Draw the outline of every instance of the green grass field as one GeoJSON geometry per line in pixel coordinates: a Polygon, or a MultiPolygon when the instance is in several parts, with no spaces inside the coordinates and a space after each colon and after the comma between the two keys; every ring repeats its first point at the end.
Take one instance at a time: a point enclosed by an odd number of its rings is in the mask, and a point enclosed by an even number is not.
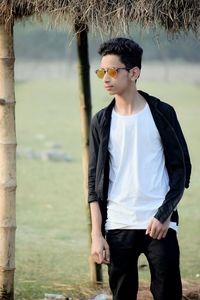
{"type": "MultiPolygon", "coordinates": [[[[28,299],[44,299],[44,293],[63,293],[69,296],[86,296],[90,294],[88,258],[89,254],[87,225],[82,185],[81,136],[80,132],[78,86],[77,80],[68,78],[61,80],[17,82],[16,87],[16,117],[18,146],[40,150],[49,149],[52,144],[61,144],[63,148],[72,158],[72,162],[57,162],[34,160],[26,158],[18,158],[17,165],[17,218],[15,287],[17,300],[28,299]]],[[[138,87],[165,100],[175,107],[187,140],[191,154],[193,169],[190,189],[186,191],[179,208],[180,216],[180,223],[179,236],[181,251],[181,264],[182,276],[184,280],[198,281],[200,255],[199,224],[199,215],[198,210],[199,206],[200,164],[199,154],[200,142],[200,107],[199,103],[200,93],[200,87],[184,82],[179,83],[151,82],[140,82],[138,87]]],[[[109,102],[109,98],[103,90],[102,83],[92,77],[93,113],[109,102]]],[[[149,278],[148,271],[142,271],[139,278],[143,281],[149,278]]]]}

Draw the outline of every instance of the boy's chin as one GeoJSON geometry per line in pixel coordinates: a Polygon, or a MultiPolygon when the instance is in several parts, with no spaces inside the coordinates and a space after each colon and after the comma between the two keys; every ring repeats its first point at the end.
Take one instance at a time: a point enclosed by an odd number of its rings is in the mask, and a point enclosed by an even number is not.
{"type": "Polygon", "coordinates": [[[110,96],[117,94],[113,91],[106,91],[109,95],[112,95],[110,96]]]}

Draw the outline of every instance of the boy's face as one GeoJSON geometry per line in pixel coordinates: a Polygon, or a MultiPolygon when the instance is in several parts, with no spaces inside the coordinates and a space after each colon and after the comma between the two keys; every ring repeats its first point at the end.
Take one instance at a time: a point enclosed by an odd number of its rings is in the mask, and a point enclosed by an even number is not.
{"type": "MultiPolygon", "coordinates": [[[[137,71],[136,73],[134,70],[138,67],[134,68],[129,71],[125,69],[119,69],[117,73],[116,77],[109,76],[108,72],[106,72],[103,78],[104,86],[105,90],[111,95],[122,95],[128,91],[135,85],[135,81],[138,77],[137,71]]],[[[120,57],[118,55],[114,55],[110,54],[112,55],[106,55],[102,57],[100,67],[106,70],[109,68],[126,68],[126,66],[120,61],[120,57]]]]}

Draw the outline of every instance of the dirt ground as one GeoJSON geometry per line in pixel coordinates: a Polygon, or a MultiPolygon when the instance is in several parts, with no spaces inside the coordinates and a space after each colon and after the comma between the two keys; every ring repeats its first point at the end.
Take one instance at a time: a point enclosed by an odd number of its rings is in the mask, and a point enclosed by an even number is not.
{"type": "MultiPolygon", "coordinates": [[[[200,284],[196,283],[188,282],[184,281],[183,284],[183,296],[182,300],[200,300],[200,284]]],[[[141,284],[139,290],[137,300],[153,300],[153,298],[149,290],[149,285],[145,284],[141,284]]],[[[112,299],[111,294],[107,299],[107,300],[111,300],[112,299]]],[[[104,293],[108,294],[108,291],[104,291],[104,293]]],[[[128,299],[123,299],[126,300],[128,299]]]]}
{"type": "MultiPolygon", "coordinates": [[[[183,300],[200,300],[200,285],[199,285],[196,283],[183,282],[183,300]]],[[[145,285],[142,285],[139,290],[138,297],[138,299],[136,300],[153,300],[153,299],[150,292],[149,291],[149,286],[145,285]]]]}

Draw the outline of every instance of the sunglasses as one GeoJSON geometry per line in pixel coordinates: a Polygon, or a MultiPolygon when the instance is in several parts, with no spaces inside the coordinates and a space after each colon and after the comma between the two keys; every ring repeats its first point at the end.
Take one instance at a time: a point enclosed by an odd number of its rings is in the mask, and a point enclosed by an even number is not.
{"type": "Polygon", "coordinates": [[[106,73],[111,77],[114,78],[116,78],[118,74],[119,70],[125,70],[130,71],[130,69],[123,67],[125,68],[120,67],[122,68],[109,67],[111,68],[103,69],[105,68],[100,68],[95,71],[96,74],[98,78],[103,79],[106,73]]]}

